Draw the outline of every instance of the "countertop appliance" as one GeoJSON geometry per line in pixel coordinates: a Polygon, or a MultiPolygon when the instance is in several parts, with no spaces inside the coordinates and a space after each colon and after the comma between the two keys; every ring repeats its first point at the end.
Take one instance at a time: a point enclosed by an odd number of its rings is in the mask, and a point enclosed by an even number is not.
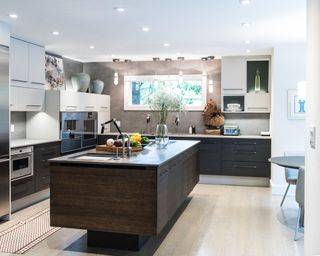
{"type": "Polygon", "coordinates": [[[239,126],[235,125],[225,125],[224,128],[224,135],[235,136],[236,136],[240,134],[240,131],[239,126]]]}
{"type": "Polygon", "coordinates": [[[97,142],[97,132],[96,134],[97,126],[97,112],[60,112],[60,123],[61,149],[61,153],[67,153],[79,150],[85,148],[89,148],[95,146],[97,142]]]}
{"type": "Polygon", "coordinates": [[[27,146],[29,147],[24,147],[12,149],[11,152],[11,181],[22,179],[28,177],[33,176],[33,147],[31,146],[27,146]]]}
{"type": "Polygon", "coordinates": [[[0,45],[0,109],[0,114],[1,118],[0,123],[0,218],[6,216],[10,214],[10,173],[9,142],[9,84],[9,48],[5,46],[0,45]]]}

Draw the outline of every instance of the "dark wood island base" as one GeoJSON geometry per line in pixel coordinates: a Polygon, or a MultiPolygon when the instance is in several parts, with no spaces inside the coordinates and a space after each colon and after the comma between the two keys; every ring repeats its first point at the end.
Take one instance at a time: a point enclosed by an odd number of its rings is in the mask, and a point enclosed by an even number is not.
{"type": "Polygon", "coordinates": [[[157,149],[155,145],[128,159],[104,161],[84,161],[79,158],[83,152],[50,160],[50,171],[51,177],[50,186],[50,221],[52,226],[84,229],[88,230],[88,247],[101,247],[113,249],[139,250],[150,236],[157,236],[172,218],[199,180],[198,163],[198,141],[177,141],[168,145],[167,149],[157,149]]]}

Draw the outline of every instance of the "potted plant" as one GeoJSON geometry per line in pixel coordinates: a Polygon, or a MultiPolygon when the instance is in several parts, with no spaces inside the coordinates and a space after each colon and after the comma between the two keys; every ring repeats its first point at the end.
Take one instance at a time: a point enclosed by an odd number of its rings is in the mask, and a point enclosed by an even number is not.
{"type": "Polygon", "coordinates": [[[164,148],[168,144],[169,140],[167,125],[167,119],[170,111],[180,111],[183,106],[182,101],[180,96],[165,88],[158,88],[156,92],[151,95],[148,99],[148,105],[151,110],[153,110],[156,116],[157,124],[156,132],[155,136],[156,142],[160,148],[164,148]]]}

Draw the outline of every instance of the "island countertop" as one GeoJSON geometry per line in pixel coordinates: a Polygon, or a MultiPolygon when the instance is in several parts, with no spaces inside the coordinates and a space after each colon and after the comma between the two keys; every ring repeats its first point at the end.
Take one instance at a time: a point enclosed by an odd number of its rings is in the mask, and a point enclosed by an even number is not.
{"type": "Polygon", "coordinates": [[[135,152],[129,157],[121,158],[121,153],[118,154],[121,159],[115,160],[113,156],[115,154],[108,155],[108,152],[98,151],[95,149],[88,150],[51,159],[48,161],[51,163],[57,163],[80,164],[98,165],[115,166],[134,166],[157,167],[163,165],[171,159],[177,156],[192,147],[200,143],[200,141],[194,140],[170,140],[166,148],[160,149],[155,143],[149,145],[145,147],[143,151],[139,152],[135,152]]]}

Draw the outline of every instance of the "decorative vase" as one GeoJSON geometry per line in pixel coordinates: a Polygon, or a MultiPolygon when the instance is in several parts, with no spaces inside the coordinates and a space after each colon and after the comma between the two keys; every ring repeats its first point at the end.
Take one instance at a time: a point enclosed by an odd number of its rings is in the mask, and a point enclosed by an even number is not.
{"type": "Polygon", "coordinates": [[[156,128],[155,140],[158,147],[159,148],[165,148],[169,142],[168,129],[166,124],[158,124],[156,128]]]}
{"type": "Polygon", "coordinates": [[[71,80],[72,86],[75,91],[80,92],[86,92],[88,89],[90,81],[90,76],[88,74],[84,73],[77,73],[73,75],[72,74],[71,80]]]}
{"type": "Polygon", "coordinates": [[[100,80],[93,80],[90,84],[89,91],[92,93],[101,94],[104,88],[104,82],[100,80]]]}

